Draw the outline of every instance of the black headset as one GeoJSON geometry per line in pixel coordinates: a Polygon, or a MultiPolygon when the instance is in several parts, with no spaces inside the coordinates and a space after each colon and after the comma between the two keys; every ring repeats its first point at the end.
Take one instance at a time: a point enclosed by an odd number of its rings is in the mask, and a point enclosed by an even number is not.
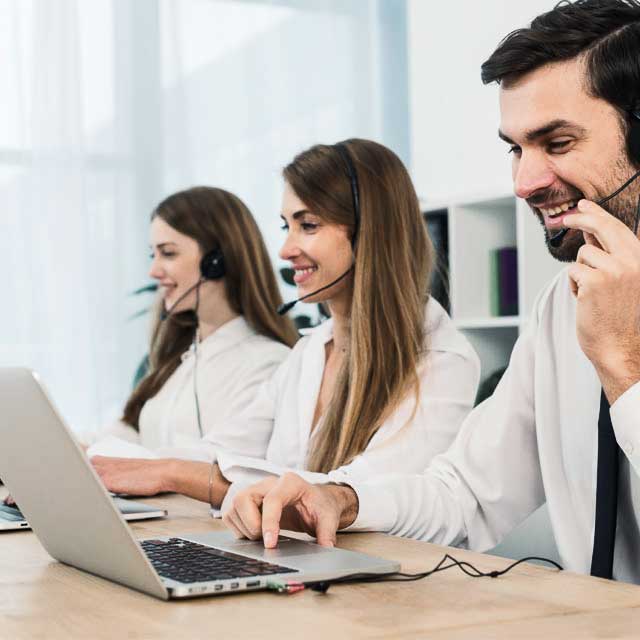
{"type": "MultiPolygon", "coordinates": [[[[353,161],[346,145],[346,141],[337,143],[333,146],[341,157],[346,169],[347,174],[350,182],[354,215],[354,230],[351,242],[354,252],[355,252],[360,226],[360,203],[358,177],[353,161]]],[[[282,304],[277,307],[276,312],[280,315],[284,315],[298,303],[325,290],[330,288],[348,276],[354,269],[355,264],[352,264],[347,271],[334,280],[314,291],[294,300],[282,304]]]]}
{"type": "Polygon", "coordinates": [[[627,150],[630,158],[635,164],[640,165],[640,105],[637,105],[629,110],[629,128],[627,136],[627,150]]]}
{"type": "MultiPolygon", "coordinates": [[[[629,158],[636,166],[640,165],[640,106],[636,106],[628,109],[629,127],[626,140],[627,152],[629,158]]],[[[601,206],[622,192],[640,176],[640,171],[637,171],[633,176],[612,193],[596,202],[597,205],[601,206]]],[[[549,238],[549,244],[555,248],[560,247],[569,230],[564,228],[549,238]]],[[[640,221],[640,200],[639,198],[635,222],[634,233],[637,234],[638,224],[640,221]]]]}
{"type": "Polygon", "coordinates": [[[354,216],[354,230],[352,238],[352,245],[355,250],[360,226],[360,203],[358,177],[355,167],[345,141],[334,144],[334,147],[338,152],[341,157],[346,168],[350,183],[354,216]]]}
{"type": "Polygon", "coordinates": [[[220,248],[216,248],[203,256],[200,263],[200,271],[202,279],[207,280],[217,280],[223,278],[226,274],[226,269],[224,259],[224,257],[220,248]]]}
{"type": "Polygon", "coordinates": [[[216,248],[203,256],[200,262],[200,276],[199,280],[185,291],[167,310],[163,309],[160,313],[160,321],[166,320],[181,301],[194,290],[197,290],[199,296],[199,288],[202,283],[207,280],[217,280],[223,278],[226,274],[226,269],[223,255],[220,248],[216,248]]]}

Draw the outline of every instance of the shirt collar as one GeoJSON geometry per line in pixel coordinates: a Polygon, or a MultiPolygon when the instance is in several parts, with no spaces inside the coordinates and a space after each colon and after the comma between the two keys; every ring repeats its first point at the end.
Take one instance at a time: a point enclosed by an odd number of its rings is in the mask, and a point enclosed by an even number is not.
{"type": "MultiPolygon", "coordinates": [[[[248,339],[257,334],[245,320],[243,316],[238,316],[218,328],[198,345],[199,354],[206,357],[227,349],[232,347],[248,339]]],[[[191,357],[193,353],[193,345],[191,345],[187,351],[181,356],[183,361],[191,357]]]]}
{"type": "Polygon", "coordinates": [[[318,325],[310,328],[304,329],[299,331],[302,336],[309,336],[310,340],[314,342],[318,341],[322,344],[325,344],[332,340],[333,336],[333,318],[328,318],[318,325]]]}

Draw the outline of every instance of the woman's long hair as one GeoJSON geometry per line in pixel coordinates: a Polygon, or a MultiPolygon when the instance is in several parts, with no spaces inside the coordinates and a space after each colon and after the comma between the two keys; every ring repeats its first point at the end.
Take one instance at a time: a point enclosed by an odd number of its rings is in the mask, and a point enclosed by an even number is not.
{"type": "MultiPolygon", "coordinates": [[[[257,333],[291,346],[297,341],[297,333],[291,321],[276,314],[275,310],[282,301],[270,259],[257,223],[244,203],[236,196],[222,189],[210,187],[195,187],[171,195],[159,204],[152,214],[151,219],[158,217],[179,232],[196,240],[203,254],[219,247],[223,255],[226,273],[224,279],[226,296],[233,311],[242,316],[257,333]]],[[[186,311],[173,314],[161,321],[162,304],[158,304],[151,336],[149,373],[134,390],[125,407],[122,420],[137,429],[141,408],[147,400],[156,395],[181,362],[181,357],[193,340],[197,320],[194,311],[186,311]]]]}
{"type": "MultiPolygon", "coordinates": [[[[355,169],[359,186],[360,218],[357,232],[350,320],[350,341],[342,368],[338,375],[334,391],[307,463],[310,470],[326,472],[348,463],[364,450],[381,425],[412,389],[415,393],[417,406],[419,387],[418,364],[425,347],[425,311],[433,262],[433,251],[412,182],[404,165],[394,153],[380,144],[368,140],[352,139],[344,142],[355,169]]],[[[346,226],[352,237],[356,229],[350,178],[345,161],[335,146],[317,145],[298,155],[283,171],[285,180],[308,209],[328,222],[346,226]]]]}

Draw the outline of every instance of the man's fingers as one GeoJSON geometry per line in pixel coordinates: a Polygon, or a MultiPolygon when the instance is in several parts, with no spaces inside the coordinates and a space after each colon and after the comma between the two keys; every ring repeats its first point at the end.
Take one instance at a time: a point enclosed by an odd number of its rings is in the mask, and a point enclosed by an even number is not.
{"type": "Polygon", "coordinates": [[[284,507],[296,501],[300,494],[302,487],[307,485],[300,477],[292,473],[287,473],[282,477],[264,497],[262,508],[262,530],[264,542],[266,548],[273,548],[276,546],[280,529],[280,523],[282,515],[282,511],[284,507]]]}
{"type": "Polygon", "coordinates": [[[337,529],[339,524],[339,514],[323,503],[313,492],[314,488],[294,473],[288,473],[278,479],[269,478],[238,494],[233,501],[233,508],[224,516],[225,522],[238,534],[253,540],[262,533],[265,548],[274,548],[277,544],[284,508],[295,504],[308,529],[313,531],[319,544],[326,546],[335,546],[337,529]]]}
{"type": "Polygon", "coordinates": [[[579,295],[580,291],[585,289],[593,279],[595,271],[592,267],[577,262],[569,266],[568,273],[571,283],[572,291],[574,291],[574,295],[579,295]]]}
{"type": "Polygon", "coordinates": [[[280,521],[284,505],[280,497],[267,495],[263,503],[262,534],[265,548],[275,548],[277,544],[280,528],[280,521]]]}
{"type": "Polygon", "coordinates": [[[620,243],[621,234],[633,237],[633,233],[619,220],[594,203],[586,200],[581,200],[578,204],[578,213],[566,216],[563,220],[564,226],[571,229],[578,229],[589,234],[606,251],[611,253],[613,249],[618,251],[622,250],[620,243]]]}
{"type": "Polygon", "coordinates": [[[579,249],[576,261],[580,263],[595,269],[607,270],[610,266],[613,259],[611,255],[607,253],[598,246],[600,245],[586,244],[579,249]]]}
{"type": "Polygon", "coordinates": [[[320,512],[316,514],[317,519],[316,528],[316,535],[317,543],[323,546],[332,547],[336,545],[337,536],[336,535],[339,523],[333,512],[327,510],[327,512],[320,512]]]}
{"type": "Polygon", "coordinates": [[[238,538],[243,538],[252,539],[243,524],[235,509],[232,509],[223,515],[223,520],[226,525],[233,531],[234,535],[238,538]]]}
{"type": "Polygon", "coordinates": [[[263,499],[263,495],[252,491],[248,491],[237,495],[233,502],[233,510],[241,523],[244,531],[247,538],[255,540],[261,537],[262,531],[262,518],[260,509],[263,499]]]}
{"type": "Polygon", "coordinates": [[[601,248],[600,244],[597,240],[594,235],[586,231],[583,231],[583,237],[587,245],[592,245],[601,248]]]}
{"type": "Polygon", "coordinates": [[[255,540],[259,538],[262,534],[260,506],[265,495],[277,481],[275,477],[270,477],[237,494],[233,499],[231,508],[227,513],[223,514],[223,519],[234,531],[240,537],[244,537],[255,540]]]}

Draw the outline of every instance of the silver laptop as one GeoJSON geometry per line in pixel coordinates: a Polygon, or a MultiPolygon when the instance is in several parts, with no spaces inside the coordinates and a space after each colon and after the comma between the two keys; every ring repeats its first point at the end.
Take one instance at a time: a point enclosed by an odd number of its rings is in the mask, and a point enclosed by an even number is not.
{"type": "Polygon", "coordinates": [[[362,554],[283,537],[276,549],[265,550],[262,543],[236,539],[228,532],[188,534],[137,541],[99,479],[52,404],[35,373],[23,368],[1,368],[0,373],[0,467],[3,479],[41,542],[51,556],[62,562],[165,600],[206,595],[264,589],[272,582],[307,582],[331,579],[354,573],[385,573],[399,570],[399,563],[362,554]]]}
{"type": "MultiPolygon", "coordinates": [[[[167,516],[167,511],[156,507],[120,497],[114,496],[113,501],[125,520],[130,521],[144,520],[158,518],[163,518],[167,516]]],[[[0,501],[0,532],[6,531],[29,530],[30,526],[28,522],[17,505],[8,505],[0,501]]]]}

